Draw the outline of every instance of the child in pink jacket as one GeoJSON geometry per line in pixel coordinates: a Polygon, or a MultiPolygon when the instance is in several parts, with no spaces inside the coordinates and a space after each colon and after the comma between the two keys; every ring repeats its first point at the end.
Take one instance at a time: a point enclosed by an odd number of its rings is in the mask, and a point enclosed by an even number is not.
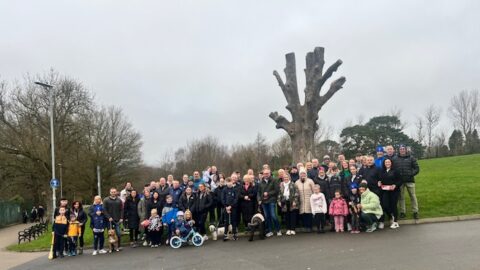
{"type": "Polygon", "coordinates": [[[335,191],[335,196],[333,200],[331,201],[329,210],[329,214],[334,217],[335,227],[336,232],[343,232],[344,230],[344,219],[348,214],[348,206],[345,200],[341,195],[340,191],[336,190],[338,191],[335,191]]]}

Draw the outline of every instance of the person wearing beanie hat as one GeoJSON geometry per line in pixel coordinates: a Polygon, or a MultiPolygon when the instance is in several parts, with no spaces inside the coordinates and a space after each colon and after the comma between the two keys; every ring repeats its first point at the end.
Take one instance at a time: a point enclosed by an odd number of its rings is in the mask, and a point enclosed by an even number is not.
{"type": "Polygon", "coordinates": [[[295,183],[299,178],[299,174],[297,166],[293,166],[290,171],[289,174],[290,172],[290,177],[292,182],[295,183]]]}
{"type": "Polygon", "coordinates": [[[394,165],[394,169],[399,171],[402,182],[401,190],[400,195],[400,210],[401,208],[400,218],[405,218],[406,209],[405,200],[405,189],[407,190],[411,201],[411,205],[414,219],[418,219],[418,202],[416,197],[415,186],[415,181],[414,177],[419,173],[420,169],[417,162],[417,159],[412,156],[409,152],[406,145],[399,145],[399,152],[397,156],[393,159],[394,165]]]}
{"type": "Polygon", "coordinates": [[[360,202],[360,197],[358,192],[359,184],[355,182],[351,182],[353,183],[350,183],[350,188],[348,197],[348,201],[349,211],[350,213],[347,225],[348,229],[351,233],[359,233],[360,231],[359,221],[360,217],[360,212],[357,206],[360,202]]]}
{"type": "MultiPolygon", "coordinates": [[[[92,255],[97,255],[98,253],[103,254],[108,253],[104,248],[104,232],[108,225],[108,220],[103,211],[103,206],[100,204],[95,204],[95,202],[91,209],[94,214],[90,216],[91,218],[90,226],[93,232],[94,244],[94,250],[92,255]]],[[[101,203],[101,198],[98,196],[98,197],[101,203]]]]}
{"type": "Polygon", "coordinates": [[[385,159],[384,154],[384,150],[383,146],[379,145],[376,148],[376,152],[375,165],[377,168],[381,170],[383,166],[383,162],[385,159]]]}

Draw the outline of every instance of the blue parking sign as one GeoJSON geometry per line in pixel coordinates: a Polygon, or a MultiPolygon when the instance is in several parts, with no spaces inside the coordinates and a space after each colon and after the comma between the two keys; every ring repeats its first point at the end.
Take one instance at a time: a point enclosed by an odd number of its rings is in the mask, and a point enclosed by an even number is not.
{"type": "Polygon", "coordinates": [[[57,179],[51,179],[50,184],[51,188],[55,188],[55,189],[59,187],[59,180],[57,179]]]}

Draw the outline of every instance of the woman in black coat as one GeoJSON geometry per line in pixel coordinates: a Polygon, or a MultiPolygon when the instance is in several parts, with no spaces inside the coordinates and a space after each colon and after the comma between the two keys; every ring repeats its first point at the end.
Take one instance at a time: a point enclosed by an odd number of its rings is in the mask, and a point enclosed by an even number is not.
{"type": "Polygon", "coordinates": [[[246,175],[243,179],[243,184],[241,187],[239,195],[239,201],[240,209],[245,228],[248,228],[248,224],[253,216],[255,212],[256,199],[257,195],[257,190],[254,184],[254,180],[253,175],[246,175]]]}
{"type": "Polygon", "coordinates": [[[76,216],[77,220],[80,224],[81,230],[81,234],[79,237],[79,247],[78,254],[83,254],[84,240],[84,234],[87,221],[88,220],[87,215],[84,211],[81,202],[75,200],[72,204],[71,214],[73,214],[76,216]]]}
{"type": "Polygon", "coordinates": [[[146,219],[149,219],[151,215],[151,210],[155,208],[156,209],[158,214],[161,215],[163,207],[163,203],[161,200],[160,195],[158,191],[154,191],[150,199],[147,203],[147,208],[146,219]]]}
{"type": "Polygon", "coordinates": [[[205,184],[201,183],[199,186],[199,189],[196,195],[195,206],[195,210],[194,214],[196,214],[196,216],[194,216],[195,224],[200,234],[205,235],[206,235],[206,232],[205,225],[209,209],[213,203],[212,197],[209,190],[206,189],[205,184]]]}
{"type": "MultiPolygon", "coordinates": [[[[400,174],[397,170],[393,169],[393,160],[385,159],[383,163],[383,168],[380,174],[380,180],[378,184],[381,190],[381,204],[387,218],[389,215],[392,219],[391,229],[395,229],[399,227],[397,220],[398,218],[398,214],[397,205],[399,197],[400,191],[400,187],[402,183],[400,174]]],[[[384,218],[382,216],[382,221],[384,218]]]]}
{"type": "Polygon", "coordinates": [[[184,213],[186,210],[190,210],[194,215],[195,201],[196,198],[195,193],[194,194],[191,187],[186,187],[185,192],[183,192],[180,198],[179,206],[179,210],[183,211],[184,213]]]}
{"type": "Polygon", "coordinates": [[[136,191],[132,190],[126,200],[124,204],[124,217],[129,230],[130,243],[132,247],[137,247],[136,242],[138,241],[139,229],[139,225],[140,219],[138,213],[138,204],[140,199],[136,191]]]}

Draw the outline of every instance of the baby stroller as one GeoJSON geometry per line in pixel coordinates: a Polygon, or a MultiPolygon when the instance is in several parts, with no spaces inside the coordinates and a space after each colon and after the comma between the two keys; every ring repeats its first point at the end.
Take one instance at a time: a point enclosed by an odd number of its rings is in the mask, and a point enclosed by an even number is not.
{"type": "Polygon", "coordinates": [[[176,249],[181,247],[184,243],[192,244],[197,247],[199,247],[203,245],[204,239],[201,234],[198,233],[192,228],[188,234],[184,237],[177,236],[173,236],[170,240],[170,245],[171,247],[176,249]]]}

